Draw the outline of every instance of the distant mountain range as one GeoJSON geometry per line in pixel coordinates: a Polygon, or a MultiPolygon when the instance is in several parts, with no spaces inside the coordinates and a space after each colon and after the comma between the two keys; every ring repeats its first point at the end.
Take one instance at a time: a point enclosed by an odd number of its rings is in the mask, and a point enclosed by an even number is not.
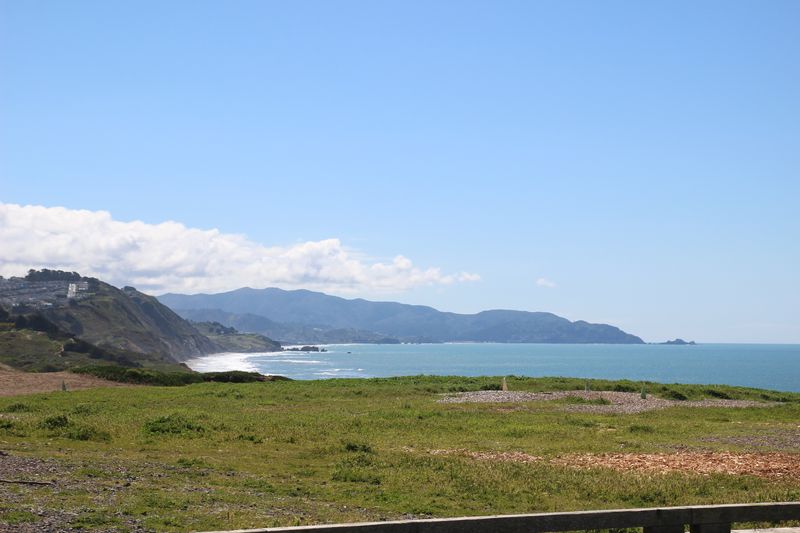
{"type": "Polygon", "coordinates": [[[346,299],[306,290],[287,291],[275,288],[259,289],[244,288],[224,293],[187,295],[166,294],[157,298],[184,318],[203,321],[213,321],[245,331],[263,334],[284,343],[362,342],[474,342],[539,343],[596,343],[643,344],[642,339],[610,325],[568,320],[551,313],[507,310],[493,310],[472,314],[442,312],[430,307],[389,302],[375,302],[362,299],[346,299]]]}

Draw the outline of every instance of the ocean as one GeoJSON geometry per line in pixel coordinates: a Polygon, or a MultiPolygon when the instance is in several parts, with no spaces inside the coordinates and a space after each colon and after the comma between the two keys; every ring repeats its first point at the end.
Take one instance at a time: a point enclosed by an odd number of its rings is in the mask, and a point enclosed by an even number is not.
{"type": "Polygon", "coordinates": [[[210,355],[186,361],[190,367],[199,371],[247,370],[305,380],[352,377],[384,377],[425,374],[435,375],[492,376],[514,375],[521,376],[555,376],[636,380],[670,383],[726,384],[786,391],[800,392],[800,345],[758,344],[702,344],[691,346],[657,345],[451,343],[435,344],[374,345],[370,344],[325,345],[326,352],[226,353],[210,355]]]}

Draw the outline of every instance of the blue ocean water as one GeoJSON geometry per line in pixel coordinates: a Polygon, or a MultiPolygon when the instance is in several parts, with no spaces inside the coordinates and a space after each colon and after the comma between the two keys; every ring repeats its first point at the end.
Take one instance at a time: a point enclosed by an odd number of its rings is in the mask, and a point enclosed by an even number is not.
{"type": "Polygon", "coordinates": [[[327,345],[327,352],[288,352],[249,354],[216,354],[187,361],[194,370],[207,371],[239,369],[286,376],[295,379],[323,379],[337,377],[383,377],[424,374],[477,376],[484,375],[556,376],[643,380],[672,383],[726,384],[800,392],[800,345],[734,344],[703,344],[692,346],[646,345],[513,344],[482,343],[478,344],[327,345]]]}

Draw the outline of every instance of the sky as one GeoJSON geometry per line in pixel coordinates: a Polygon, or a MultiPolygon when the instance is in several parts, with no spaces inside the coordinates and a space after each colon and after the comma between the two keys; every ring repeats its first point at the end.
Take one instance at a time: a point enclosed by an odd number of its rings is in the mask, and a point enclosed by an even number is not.
{"type": "Polygon", "coordinates": [[[679,337],[704,342],[800,343],[800,3],[793,1],[381,1],[206,1],[134,2],[1,0],[0,5],[0,276],[18,275],[33,267],[66,268],[151,292],[218,292],[243,286],[315,289],[338,295],[424,304],[448,311],[467,312],[501,308],[552,312],[571,319],[610,323],[653,342],[679,337]]]}

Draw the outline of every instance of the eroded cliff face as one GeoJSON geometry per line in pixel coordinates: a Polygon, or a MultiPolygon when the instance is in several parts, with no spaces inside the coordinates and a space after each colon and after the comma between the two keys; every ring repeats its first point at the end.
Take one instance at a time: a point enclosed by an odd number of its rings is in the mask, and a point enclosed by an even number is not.
{"type": "Polygon", "coordinates": [[[139,353],[160,354],[171,360],[179,362],[193,357],[218,351],[215,344],[191,325],[153,297],[144,294],[129,286],[121,290],[98,280],[92,279],[89,287],[81,297],[67,299],[54,305],[40,309],[40,313],[63,329],[90,343],[103,347],[118,348],[139,353]]]}

